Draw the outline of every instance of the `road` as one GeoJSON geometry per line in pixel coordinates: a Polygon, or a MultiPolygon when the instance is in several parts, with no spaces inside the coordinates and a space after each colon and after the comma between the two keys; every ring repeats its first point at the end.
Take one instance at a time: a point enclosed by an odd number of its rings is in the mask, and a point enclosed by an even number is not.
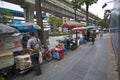
{"type": "MultiPolygon", "coordinates": [[[[86,44],[80,45],[76,50],[72,51],[68,51],[66,55],[65,53],[64,59],[60,60],[61,61],[53,60],[50,62],[46,62],[41,65],[42,71],[42,75],[38,76],[36,76],[34,75],[34,71],[31,71],[28,73],[21,75],[14,79],[15,80],[107,80],[107,76],[108,60],[108,50],[109,38],[110,40],[109,35],[105,35],[104,38],[97,38],[94,46],[90,42],[86,44]]],[[[55,38],[54,37],[53,44],[55,40],[55,38]]]]}

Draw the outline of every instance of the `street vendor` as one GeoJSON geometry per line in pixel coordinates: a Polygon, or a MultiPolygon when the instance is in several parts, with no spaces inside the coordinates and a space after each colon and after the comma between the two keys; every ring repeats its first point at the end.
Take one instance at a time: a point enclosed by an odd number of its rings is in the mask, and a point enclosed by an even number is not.
{"type": "Polygon", "coordinates": [[[26,49],[27,48],[27,44],[29,37],[30,36],[28,36],[25,34],[24,33],[22,40],[22,47],[26,49]]]}
{"type": "Polygon", "coordinates": [[[29,49],[30,56],[33,66],[34,69],[36,73],[36,75],[40,75],[42,73],[41,70],[39,60],[39,51],[41,43],[40,39],[39,39],[35,37],[35,33],[34,32],[30,32],[30,39],[28,40],[27,47],[28,51],[29,49]],[[34,48],[37,46],[38,48],[34,48]],[[36,45],[38,44],[39,46],[36,45]]]}

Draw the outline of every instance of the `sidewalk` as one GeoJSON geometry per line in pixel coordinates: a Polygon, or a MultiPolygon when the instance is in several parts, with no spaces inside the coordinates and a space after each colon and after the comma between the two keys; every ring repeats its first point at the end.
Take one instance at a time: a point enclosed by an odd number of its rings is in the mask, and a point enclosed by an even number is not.
{"type": "Polygon", "coordinates": [[[119,80],[118,77],[118,72],[116,71],[117,69],[117,63],[115,57],[115,56],[111,42],[111,40],[109,40],[109,44],[108,57],[108,62],[109,60],[108,65],[109,65],[108,68],[108,80],[119,80]]]}
{"type": "Polygon", "coordinates": [[[117,74],[115,70],[116,70],[116,64],[113,52],[112,51],[111,42],[110,44],[110,39],[109,35],[106,34],[103,38],[97,38],[95,44],[96,45],[92,45],[89,41],[87,44],[80,45],[77,50],[72,51],[68,51],[68,52],[69,53],[65,54],[64,59],[60,60],[61,61],[53,60],[50,62],[42,64],[41,66],[43,74],[39,76],[35,76],[34,73],[34,71],[30,72],[27,74],[21,75],[15,79],[13,80],[118,80],[118,78],[117,74]]]}

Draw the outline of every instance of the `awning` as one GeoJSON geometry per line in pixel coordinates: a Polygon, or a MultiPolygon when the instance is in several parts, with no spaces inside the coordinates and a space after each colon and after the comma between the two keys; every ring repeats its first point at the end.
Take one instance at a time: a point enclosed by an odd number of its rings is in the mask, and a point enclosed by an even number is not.
{"type": "Polygon", "coordinates": [[[85,28],[90,29],[92,29],[96,27],[94,26],[88,26],[85,28]]]}
{"type": "Polygon", "coordinates": [[[38,25],[30,22],[26,22],[24,23],[23,23],[15,25],[11,25],[11,27],[13,27],[17,29],[21,32],[29,32],[34,31],[34,32],[42,28],[38,25]]]}

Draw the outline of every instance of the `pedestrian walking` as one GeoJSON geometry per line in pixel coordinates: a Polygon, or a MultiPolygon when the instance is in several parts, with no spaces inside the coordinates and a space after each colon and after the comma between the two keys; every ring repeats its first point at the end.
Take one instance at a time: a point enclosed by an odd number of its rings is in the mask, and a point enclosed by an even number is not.
{"type": "Polygon", "coordinates": [[[83,35],[81,31],[80,32],[79,37],[80,41],[79,44],[82,44],[83,42],[83,35]]]}
{"type": "Polygon", "coordinates": [[[27,48],[29,51],[30,56],[33,66],[34,69],[36,73],[34,74],[39,75],[42,73],[41,70],[39,60],[39,52],[41,44],[41,43],[40,39],[39,39],[35,37],[35,33],[34,32],[30,32],[30,39],[29,39],[27,44],[27,48]]]}
{"type": "Polygon", "coordinates": [[[87,41],[89,41],[90,35],[90,29],[88,29],[87,32],[87,41]]]}
{"type": "Polygon", "coordinates": [[[100,33],[100,37],[103,37],[103,31],[101,29],[100,33]]]}
{"type": "Polygon", "coordinates": [[[94,45],[95,40],[96,36],[96,33],[94,29],[91,33],[90,37],[91,37],[92,44],[94,45]]]}

